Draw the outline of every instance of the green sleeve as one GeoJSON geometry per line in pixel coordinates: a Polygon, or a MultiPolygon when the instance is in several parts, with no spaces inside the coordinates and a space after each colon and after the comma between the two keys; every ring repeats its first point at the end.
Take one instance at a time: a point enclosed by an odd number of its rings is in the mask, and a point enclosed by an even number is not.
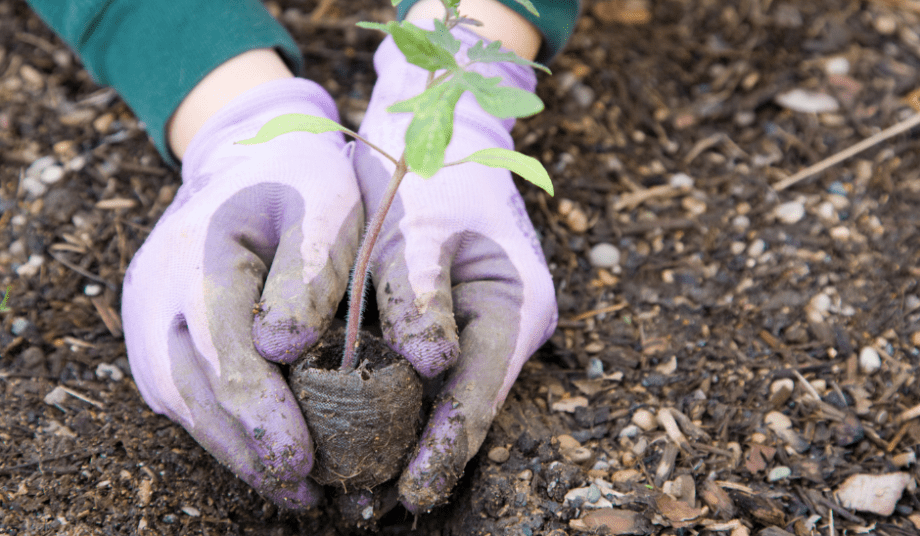
{"type": "MultiPolygon", "coordinates": [[[[533,4],[539,13],[539,17],[535,16],[529,12],[516,0],[498,0],[503,4],[520,14],[537,27],[543,36],[543,43],[536,60],[542,63],[548,63],[561,51],[574,31],[574,27],[580,11],[580,0],[532,0],[533,4]]],[[[402,0],[397,9],[397,18],[402,20],[410,8],[420,0],[402,0]]]]}
{"type": "Polygon", "coordinates": [[[113,86],[145,125],[146,129],[160,153],[169,161],[176,163],[166,145],[164,129],[166,123],[183,99],[202,78],[222,63],[246,51],[261,48],[276,48],[294,72],[301,72],[303,58],[294,40],[257,0],[28,0],[31,6],[47,24],[69,44],[98,83],[113,86]]]}

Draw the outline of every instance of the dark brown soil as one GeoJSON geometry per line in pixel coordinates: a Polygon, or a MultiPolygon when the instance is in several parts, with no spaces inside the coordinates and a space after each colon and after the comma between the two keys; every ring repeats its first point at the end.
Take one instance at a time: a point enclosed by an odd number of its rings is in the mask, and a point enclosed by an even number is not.
{"type": "MultiPolygon", "coordinates": [[[[448,506],[415,520],[399,507],[381,521],[380,534],[461,535],[563,535],[602,522],[640,534],[819,534],[917,534],[920,519],[915,458],[920,436],[917,408],[920,353],[920,165],[917,135],[903,133],[784,191],[771,186],[783,178],[913,115],[908,98],[920,80],[920,14],[908,0],[739,0],[588,0],[572,41],[539,86],[548,110],[515,126],[518,149],[542,159],[558,185],[556,199],[521,185],[557,284],[561,322],[551,341],[529,363],[448,506]],[[836,493],[850,475],[906,472],[910,484],[889,516],[844,507],[836,493]],[[835,112],[800,113],[777,105],[776,97],[796,88],[819,92],[840,104],[835,112]],[[620,262],[607,270],[591,266],[589,253],[600,242],[618,247],[620,262]],[[793,435],[767,424],[773,410],[789,418],[793,435]]],[[[130,378],[117,311],[124,268],[176,193],[180,175],[163,164],[128,109],[111,90],[96,87],[74,56],[19,0],[0,0],[0,286],[12,285],[7,313],[0,313],[0,532],[11,534],[348,534],[333,503],[306,516],[280,512],[217,463],[178,426],[147,409],[130,378]],[[45,155],[68,167],[64,179],[38,190],[25,171],[45,155]],[[57,387],[69,389],[60,398],[45,398],[57,387]]],[[[390,4],[371,0],[341,3],[311,20],[318,2],[285,0],[269,5],[303,45],[309,75],[334,94],[348,126],[357,126],[373,85],[372,53],[380,37],[351,27],[357,19],[385,20],[390,4]]]]}
{"type": "Polygon", "coordinates": [[[419,376],[408,362],[383,344],[382,340],[370,334],[362,333],[356,357],[358,361],[356,369],[344,371],[339,369],[345,340],[345,329],[332,330],[306,355],[292,365],[289,384],[304,413],[315,447],[315,463],[310,475],[320,484],[340,487],[343,491],[370,490],[399,476],[418,442],[422,402],[422,383],[419,376]]]}

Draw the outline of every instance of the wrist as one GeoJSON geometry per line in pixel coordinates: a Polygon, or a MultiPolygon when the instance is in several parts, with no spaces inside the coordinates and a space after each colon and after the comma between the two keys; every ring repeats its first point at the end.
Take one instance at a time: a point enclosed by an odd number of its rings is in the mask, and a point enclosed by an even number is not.
{"type": "Polygon", "coordinates": [[[166,137],[170,149],[178,159],[182,159],[191,141],[206,122],[220,109],[242,94],[266,82],[295,77],[279,56],[274,50],[265,48],[247,51],[225,62],[205,76],[182,101],[166,125],[166,137]]]}

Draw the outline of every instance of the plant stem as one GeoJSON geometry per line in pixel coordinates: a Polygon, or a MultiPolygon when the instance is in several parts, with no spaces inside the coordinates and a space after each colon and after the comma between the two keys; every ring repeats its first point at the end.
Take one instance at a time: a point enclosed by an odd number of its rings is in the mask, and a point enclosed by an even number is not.
{"type": "Polygon", "coordinates": [[[396,163],[396,167],[379,206],[368,225],[360,246],[356,260],[349,295],[349,301],[344,352],[340,370],[346,372],[354,369],[357,364],[356,354],[364,304],[364,295],[369,272],[369,263],[371,255],[386,216],[393,201],[400,185],[408,170],[404,153],[396,163]]]}

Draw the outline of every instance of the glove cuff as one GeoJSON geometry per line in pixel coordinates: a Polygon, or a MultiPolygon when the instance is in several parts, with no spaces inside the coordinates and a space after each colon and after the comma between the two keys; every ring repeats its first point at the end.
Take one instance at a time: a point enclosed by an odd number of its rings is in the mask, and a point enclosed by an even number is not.
{"type": "MultiPolygon", "coordinates": [[[[239,148],[235,142],[253,137],[269,120],[284,114],[299,113],[323,117],[338,122],[339,118],[335,103],[327,91],[315,82],[300,78],[288,78],[264,83],[242,94],[223,107],[206,122],[191,141],[184,157],[183,171],[203,168],[206,161],[239,148]]],[[[320,135],[335,140],[339,147],[344,146],[344,139],[338,131],[320,135]]]]}

